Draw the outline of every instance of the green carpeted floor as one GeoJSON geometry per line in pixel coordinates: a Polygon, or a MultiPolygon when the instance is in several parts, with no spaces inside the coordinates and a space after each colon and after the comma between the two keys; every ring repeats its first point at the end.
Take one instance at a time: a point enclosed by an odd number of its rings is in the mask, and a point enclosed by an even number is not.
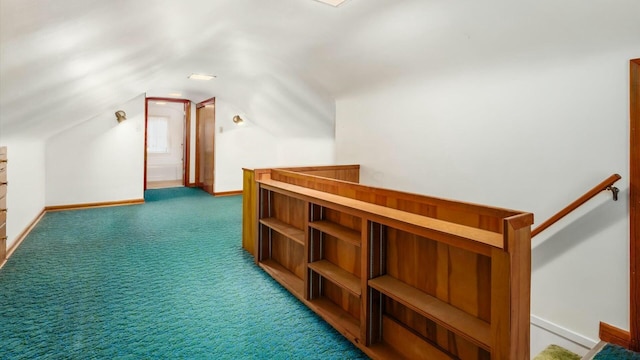
{"type": "Polygon", "coordinates": [[[197,189],[178,188],[147,191],[145,205],[47,213],[0,272],[0,359],[113,359],[357,359],[367,357],[253,264],[252,258],[241,249],[241,196],[214,198],[197,189]]]}

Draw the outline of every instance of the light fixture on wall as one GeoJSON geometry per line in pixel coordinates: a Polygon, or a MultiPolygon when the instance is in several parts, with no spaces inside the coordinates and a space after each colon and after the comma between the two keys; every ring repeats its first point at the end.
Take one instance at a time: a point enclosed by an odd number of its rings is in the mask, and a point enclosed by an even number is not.
{"type": "Polygon", "coordinates": [[[235,115],[232,120],[236,125],[242,125],[244,124],[244,120],[238,115],[235,115]]]}
{"type": "Polygon", "coordinates": [[[126,115],[125,111],[121,110],[119,110],[115,112],[115,113],[118,123],[120,123],[125,120],[126,120],[126,115]]]}

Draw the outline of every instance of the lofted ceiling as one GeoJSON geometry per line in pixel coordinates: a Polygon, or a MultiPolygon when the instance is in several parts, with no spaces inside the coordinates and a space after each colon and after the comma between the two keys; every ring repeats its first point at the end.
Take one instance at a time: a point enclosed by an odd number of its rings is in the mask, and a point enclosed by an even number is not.
{"type": "Polygon", "coordinates": [[[640,3],[636,0],[621,0],[613,4],[608,0],[525,1],[491,0],[348,0],[337,7],[310,0],[55,0],[0,0],[0,134],[26,134],[45,137],[105,112],[142,93],[152,96],[168,97],[173,92],[196,103],[213,96],[233,104],[258,125],[290,130],[292,136],[332,136],[335,117],[335,99],[374,86],[390,86],[395,79],[417,75],[437,76],[484,67],[545,61],[551,53],[555,58],[583,56],[611,50],[640,38],[640,3]],[[198,81],[186,79],[192,72],[216,75],[212,81],[198,81]]]}

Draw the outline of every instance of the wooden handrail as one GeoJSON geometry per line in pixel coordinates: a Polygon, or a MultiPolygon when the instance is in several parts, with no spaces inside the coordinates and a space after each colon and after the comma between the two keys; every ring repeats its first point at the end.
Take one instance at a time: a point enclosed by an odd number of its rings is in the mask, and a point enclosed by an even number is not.
{"type": "Polygon", "coordinates": [[[614,191],[614,199],[617,200],[617,188],[611,187],[615,182],[621,179],[620,174],[614,174],[609,177],[594,187],[586,193],[550,218],[531,231],[531,237],[535,236],[555,223],[601,192],[605,190],[610,190],[614,191]]]}

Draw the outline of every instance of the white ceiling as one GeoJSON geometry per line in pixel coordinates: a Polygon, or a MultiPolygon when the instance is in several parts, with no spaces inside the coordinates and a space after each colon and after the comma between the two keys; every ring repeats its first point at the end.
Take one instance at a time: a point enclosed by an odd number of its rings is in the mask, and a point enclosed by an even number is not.
{"type": "Polygon", "coordinates": [[[416,75],[435,76],[482,67],[543,61],[549,57],[578,57],[615,49],[640,39],[640,1],[634,0],[535,0],[349,0],[337,7],[310,0],[0,0],[0,131],[6,134],[30,134],[45,136],[106,111],[115,111],[118,105],[144,92],[151,96],[166,96],[174,91],[195,102],[215,96],[231,103],[263,126],[289,119],[303,125],[295,135],[331,134],[334,120],[334,99],[374,86],[389,86],[394,79],[416,75]],[[188,81],[187,76],[195,72],[214,74],[217,78],[207,82],[188,81]]]}

